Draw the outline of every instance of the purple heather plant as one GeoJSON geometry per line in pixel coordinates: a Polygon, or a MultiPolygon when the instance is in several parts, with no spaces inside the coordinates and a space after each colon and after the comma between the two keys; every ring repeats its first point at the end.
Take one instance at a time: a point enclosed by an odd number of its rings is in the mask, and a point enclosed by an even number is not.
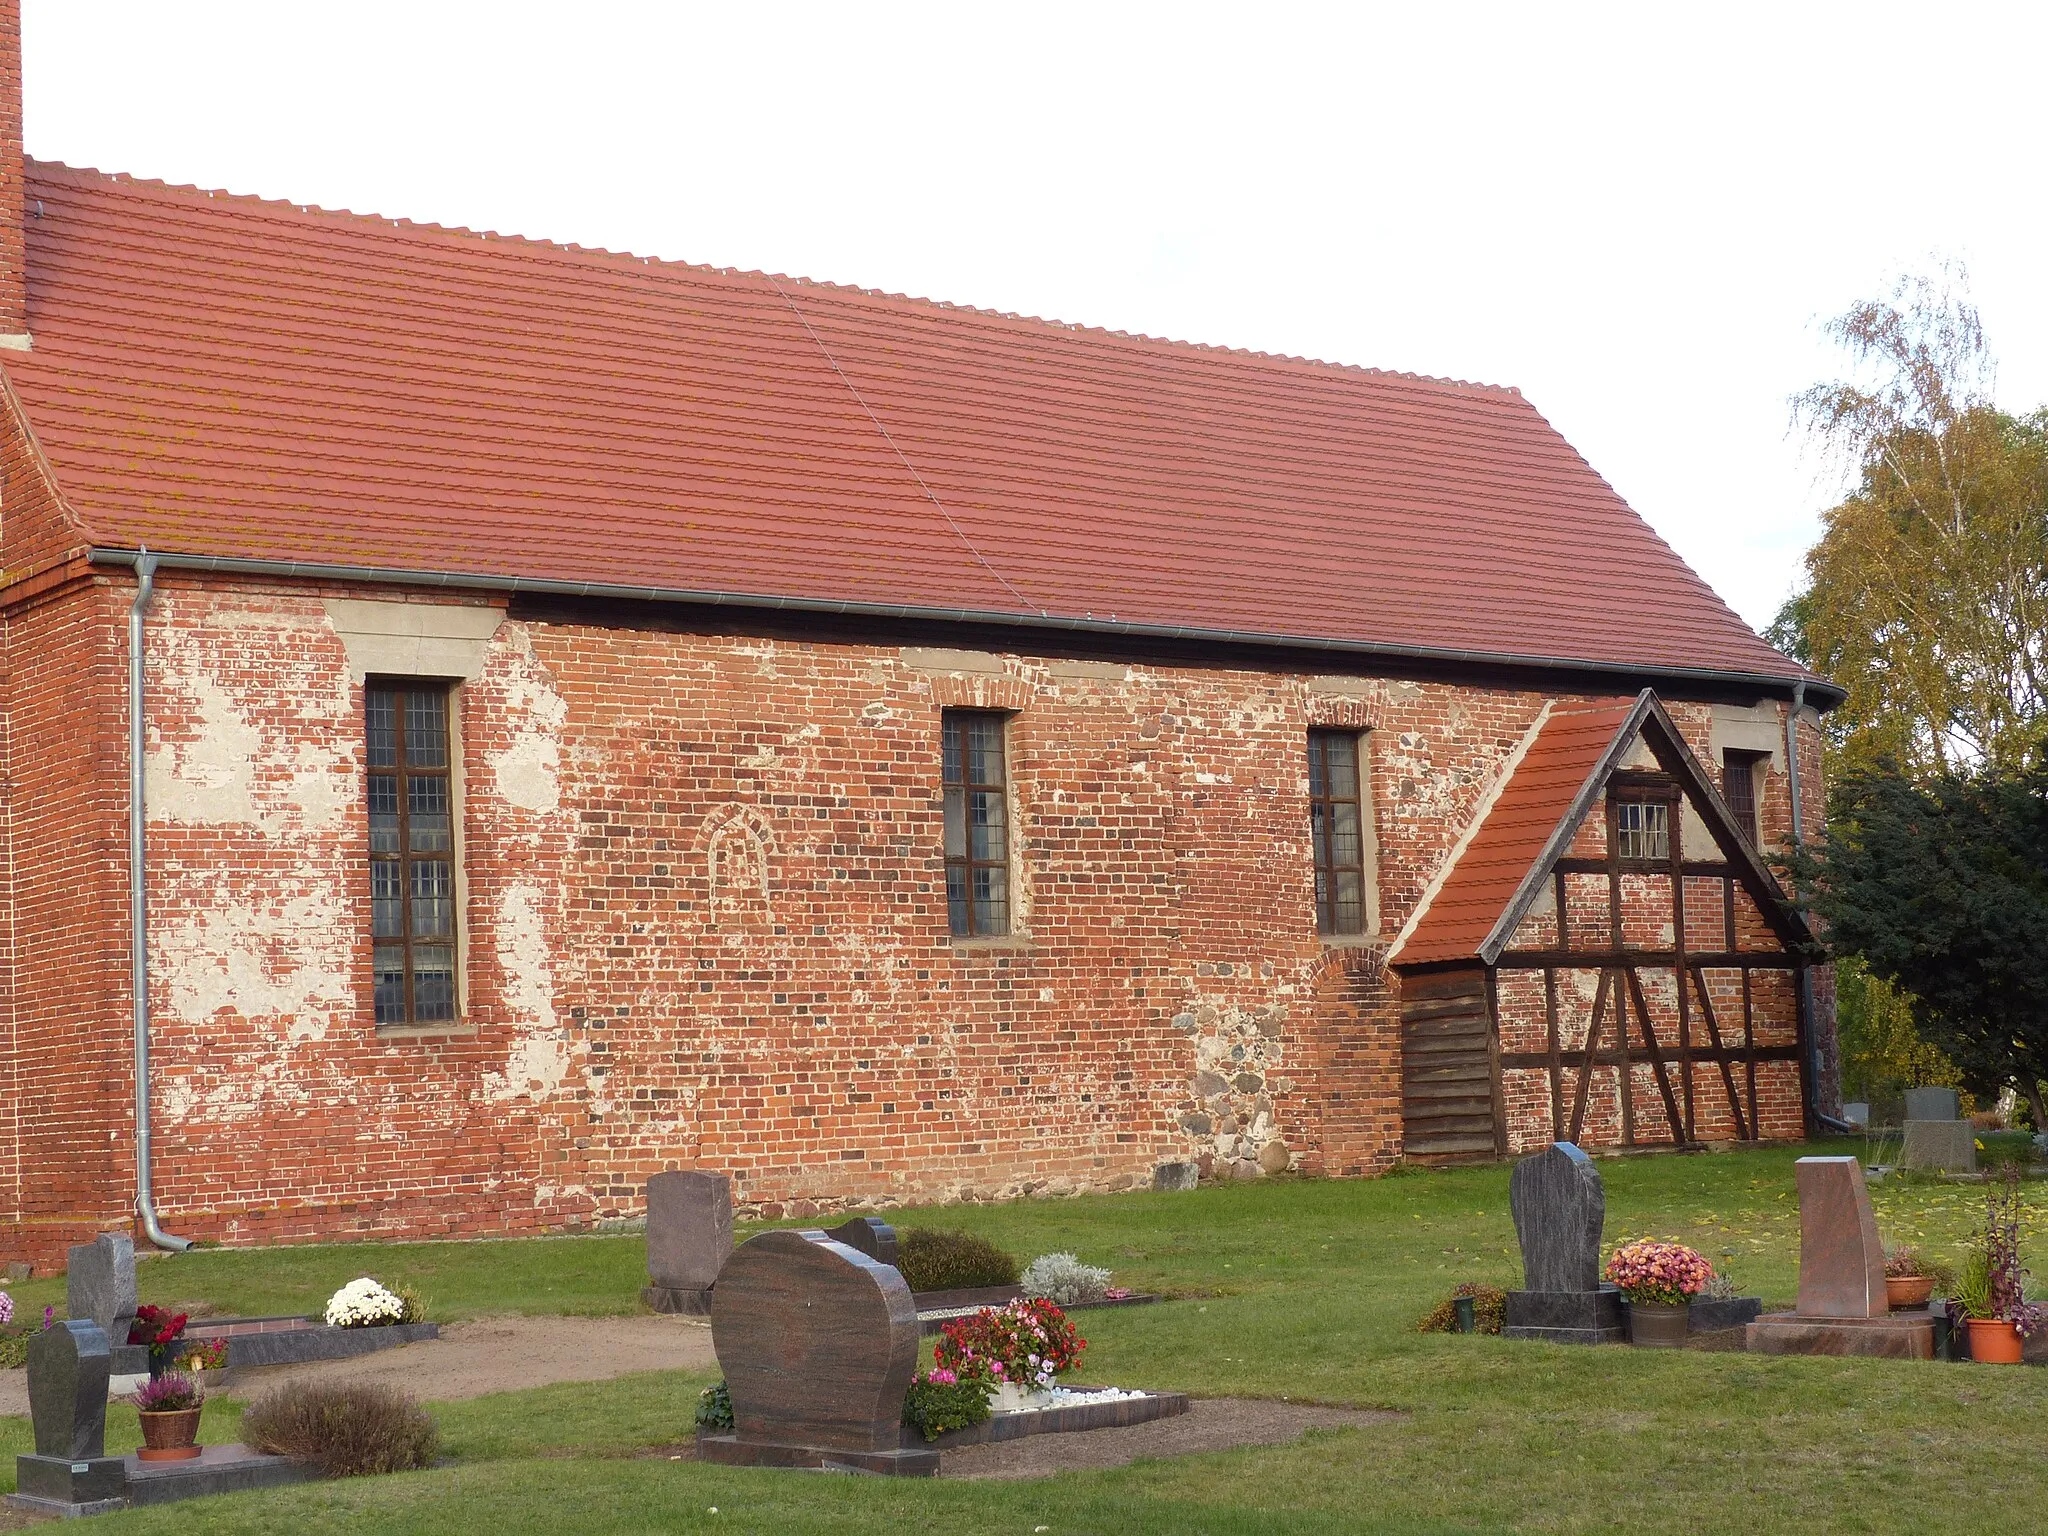
{"type": "Polygon", "coordinates": [[[149,1382],[135,1394],[133,1401],[139,1412],[173,1412],[189,1410],[203,1406],[204,1392],[188,1377],[178,1372],[171,1372],[149,1382]]]}

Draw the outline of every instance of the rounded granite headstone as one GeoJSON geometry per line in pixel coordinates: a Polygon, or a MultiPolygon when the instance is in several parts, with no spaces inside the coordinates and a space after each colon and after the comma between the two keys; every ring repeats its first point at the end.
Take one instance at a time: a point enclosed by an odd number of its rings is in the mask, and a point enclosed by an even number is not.
{"type": "Polygon", "coordinates": [[[1599,1254],[1604,1222],[1604,1188],[1592,1160],[1577,1146],[1561,1141],[1517,1162],[1510,1177],[1510,1203],[1522,1253],[1526,1290],[1544,1292],[1590,1292],[1600,1288],[1599,1254]]]}
{"type": "Polygon", "coordinates": [[[919,1327],[914,1301],[899,1272],[815,1230],[777,1230],[760,1234],[735,1250],[716,1279],[711,1308],[714,1347],[731,1396],[737,1438],[741,1441],[856,1451],[893,1450],[900,1445],[902,1405],[918,1359],[919,1327]]]}
{"type": "Polygon", "coordinates": [[[865,1254],[883,1264],[897,1268],[899,1260],[898,1238],[893,1225],[874,1217],[861,1216],[826,1231],[827,1237],[865,1254]]]}
{"type": "Polygon", "coordinates": [[[71,1461],[93,1460],[103,1456],[111,1357],[106,1334],[90,1319],[73,1319],[56,1323],[29,1336],[27,1374],[36,1455],[71,1461]]]}

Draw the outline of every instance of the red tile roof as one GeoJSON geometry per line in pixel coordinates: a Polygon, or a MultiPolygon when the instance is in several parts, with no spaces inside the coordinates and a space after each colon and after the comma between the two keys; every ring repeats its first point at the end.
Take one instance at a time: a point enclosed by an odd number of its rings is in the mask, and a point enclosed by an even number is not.
{"type": "Polygon", "coordinates": [[[1637,707],[1637,700],[1620,700],[1547,714],[1488,806],[1482,806],[1475,831],[1410,922],[1404,938],[1391,949],[1388,962],[1409,965],[1475,958],[1579,795],[1637,707]]]}
{"type": "Polygon", "coordinates": [[[1646,669],[1709,669],[1793,680],[1806,674],[1763,644],[1515,391],[1134,337],[819,284],[323,211],[30,163],[30,353],[4,360],[61,489],[94,544],[171,552],[945,611],[966,610],[1337,641],[1367,649],[1468,651],[1646,669]]]}

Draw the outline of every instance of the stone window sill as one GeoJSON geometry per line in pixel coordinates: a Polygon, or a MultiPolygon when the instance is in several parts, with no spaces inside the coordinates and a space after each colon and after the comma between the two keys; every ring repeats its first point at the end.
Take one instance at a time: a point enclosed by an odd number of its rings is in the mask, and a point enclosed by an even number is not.
{"type": "Polygon", "coordinates": [[[1029,932],[1014,932],[1006,935],[981,937],[949,937],[950,947],[957,952],[996,951],[1023,951],[1033,948],[1033,938],[1029,932]]]}
{"type": "Polygon", "coordinates": [[[456,1021],[448,1023],[410,1024],[389,1024],[375,1026],[375,1036],[381,1040],[406,1040],[440,1038],[472,1038],[478,1033],[475,1023],[456,1021]]]}
{"type": "Polygon", "coordinates": [[[1319,942],[1325,949],[1366,949],[1387,947],[1389,940],[1379,933],[1337,934],[1322,933],[1318,935],[1319,942]]]}

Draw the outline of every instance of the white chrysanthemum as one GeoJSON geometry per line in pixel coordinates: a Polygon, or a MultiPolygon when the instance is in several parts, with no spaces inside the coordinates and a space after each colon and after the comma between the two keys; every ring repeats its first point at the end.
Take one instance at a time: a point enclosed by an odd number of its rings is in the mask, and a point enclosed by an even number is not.
{"type": "Polygon", "coordinates": [[[336,1292],[327,1305],[325,1319],[330,1326],[346,1328],[396,1324],[403,1319],[405,1304],[399,1297],[368,1276],[353,1280],[336,1292]]]}

